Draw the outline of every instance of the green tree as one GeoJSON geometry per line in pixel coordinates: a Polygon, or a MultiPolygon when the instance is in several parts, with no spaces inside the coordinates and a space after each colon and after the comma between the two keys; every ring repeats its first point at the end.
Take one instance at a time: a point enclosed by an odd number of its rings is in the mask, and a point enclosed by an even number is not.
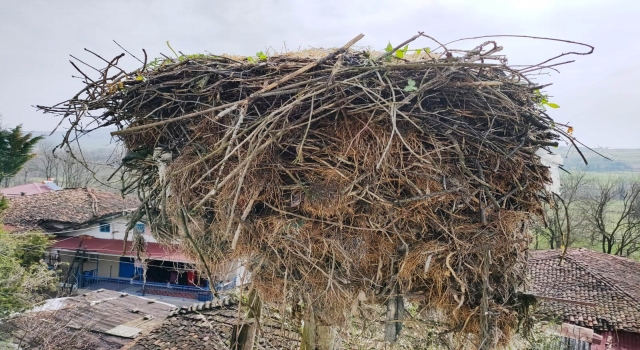
{"type": "Polygon", "coordinates": [[[37,143],[44,138],[40,136],[34,136],[30,133],[24,134],[22,130],[22,126],[19,125],[12,129],[4,129],[0,126],[0,183],[16,175],[25,164],[25,163],[36,155],[32,152],[37,143]]]}
{"type": "MultiPolygon", "coordinates": [[[[54,290],[58,279],[55,271],[51,271],[41,258],[45,251],[50,245],[48,237],[41,233],[11,234],[2,231],[0,222],[0,318],[14,312],[22,310],[31,306],[38,302],[47,298],[47,293],[54,290]]],[[[0,218],[2,210],[7,207],[5,198],[0,198],[0,218]]]]}

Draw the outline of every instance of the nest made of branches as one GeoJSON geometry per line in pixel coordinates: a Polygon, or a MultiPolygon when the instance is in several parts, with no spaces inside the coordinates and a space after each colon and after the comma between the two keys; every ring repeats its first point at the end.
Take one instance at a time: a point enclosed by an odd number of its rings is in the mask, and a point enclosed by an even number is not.
{"type": "Polygon", "coordinates": [[[151,224],[155,235],[163,241],[179,241],[205,272],[213,276],[215,267],[236,259],[244,260],[264,301],[307,304],[327,323],[343,322],[360,292],[379,302],[400,295],[446,316],[450,331],[475,334],[478,344],[506,344],[517,323],[520,304],[517,294],[524,282],[529,219],[540,212],[549,173],[534,152],[569,136],[543,110],[539,88],[526,74],[545,66],[509,67],[495,42],[489,41],[470,50],[454,50],[447,46],[400,59],[393,52],[419,37],[431,38],[421,33],[383,55],[349,49],[361,36],[339,49],[321,53],[275,55],[263,61],[218,56],[167,58],[150,70],[146,57],[142,68],[133,72],[118,71],[117,58],[110,62],[99,80],[86,80],[86,87],[71,100],[45,110],[72,120],[65,142],[71,142],[73,134],[97,127],[118,126],[116,133],[130,152],[123,161],[126,193],[136,192],[143,203],[132,224],[144,216],[151,224]]]}

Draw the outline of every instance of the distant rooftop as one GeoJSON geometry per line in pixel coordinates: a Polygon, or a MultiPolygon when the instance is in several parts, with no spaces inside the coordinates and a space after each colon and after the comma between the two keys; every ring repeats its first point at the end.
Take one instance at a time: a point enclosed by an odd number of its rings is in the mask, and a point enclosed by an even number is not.
{"type": "Polygon", "coordinates": [[[124,211],[136,208],[139,203],[137,199],[131,198],[124,198],[118,194],[87,188],[52,190],[47,192],[11,198],[9,207],[4,214],[4,223],[9,226],[20,227],[38,227],[49,232],[54,232],[68,226],[78,226],[95,222],[105,217],[120,214],[124,211]]]}
{"type": "Polygon", "coordinates": [[[63,190],[52,180],[47,180],[49,181],[38,182],[22,185],[0,189],[0,193],[5,196],[10,198],[15,197],[26,196],[43,193],[54,191],[63,190]]]}

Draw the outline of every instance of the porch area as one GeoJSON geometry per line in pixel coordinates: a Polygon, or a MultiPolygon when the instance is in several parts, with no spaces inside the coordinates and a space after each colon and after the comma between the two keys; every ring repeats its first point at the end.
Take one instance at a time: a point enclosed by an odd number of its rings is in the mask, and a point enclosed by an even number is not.
{"type": "Polygon", "coordinates": [[[190,300],[191,304],[195,301],[208,301],[213,299],[211,288],[221,292],[236,287],[238,273],[242,274],[241,270],[231,271],[220,276],[213,276],[217,279],[212,283],[198,274],[191,261],[180,253],[177,247],[161,246],[157,243],[146,243],[143,261],[139,260],[129,246],[131,242],[104,239],[89,237],[62,237],[53,245],[44,260],[53,268],[61,268],[63,290],[68,294],[75,288],[79,290],[88,290],[107,289],[142,296],[150,296],[190,300]]]}
{"type": "Polygon", "coordinates": [[[165,284],[150,282],[143,283],[138,281],[124,279],[92,276],[81,276],[78,281],[79,292],[85,290],[89,291],[101,289],[111,290],[138,296],[151,297],[178,305],[182,301],[184,305],[189,305],[196,301],[206,301],[213,300],[212,294],[208,287],[200,287],[165,284]]]}

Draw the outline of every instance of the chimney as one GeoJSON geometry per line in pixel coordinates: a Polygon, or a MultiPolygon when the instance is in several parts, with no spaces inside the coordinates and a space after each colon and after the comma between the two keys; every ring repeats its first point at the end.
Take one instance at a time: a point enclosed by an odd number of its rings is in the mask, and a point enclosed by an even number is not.
{"type": "Polygon", "coordinates": [[[20,196],[24,196],[27,194],[24,192],[20,192],[20,196]]]}

